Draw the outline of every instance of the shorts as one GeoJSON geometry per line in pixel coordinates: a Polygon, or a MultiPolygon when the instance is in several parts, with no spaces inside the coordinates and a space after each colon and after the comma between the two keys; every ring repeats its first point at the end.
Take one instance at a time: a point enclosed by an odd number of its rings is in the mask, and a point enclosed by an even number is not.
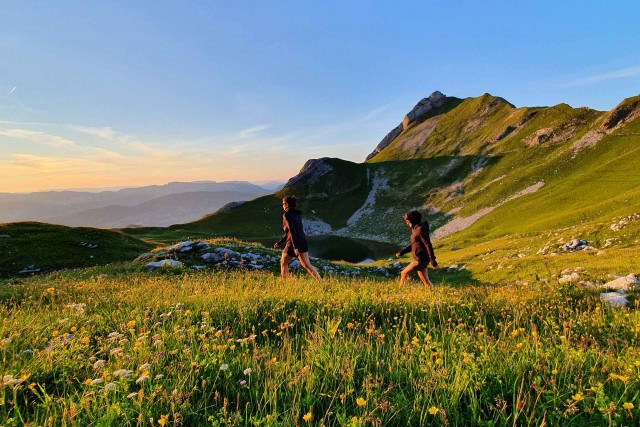
{"type": "Polygon", "coordinates": [[[429,262],[425,262],[417,261],[414,260],[411,264],[409,264],[406,268],[407,273],[411,273],[424,270],[427,269],[429,262]]]}
{"type": "MultiPolygon", "coordinates": [[[[283,253],[286,253],[288,256],[293,257],[297,257],[295,250],[291,244],[287,243],[285,247],[283,249],[283,253]]],[[[308,252],[308,247],[305,246],[298,249],[298,252],[302,254],[303,253],[308,252]]]]}

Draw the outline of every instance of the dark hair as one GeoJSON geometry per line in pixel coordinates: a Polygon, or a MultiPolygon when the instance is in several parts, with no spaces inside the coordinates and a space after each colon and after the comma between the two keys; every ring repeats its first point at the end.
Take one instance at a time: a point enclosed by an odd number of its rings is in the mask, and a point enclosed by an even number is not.
{"type": "Polygon", "coordinates": [[[414,210],[413,211],[409,211],[404,214],[404,219],[409,221],[412,226],[414,226],[421,223],[422,221],[422,216],[418,211],[414,210]]]}
{"type": "Polygon", "coordinates": [[[282,198],[283,203],[286,203],[289,208],[296,209],[297,199],[295,196],[287,196],[282,198]]]}

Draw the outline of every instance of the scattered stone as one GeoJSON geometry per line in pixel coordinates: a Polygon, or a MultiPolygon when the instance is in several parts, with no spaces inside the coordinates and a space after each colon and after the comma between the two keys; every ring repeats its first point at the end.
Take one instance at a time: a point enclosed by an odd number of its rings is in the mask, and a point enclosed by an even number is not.
{"type": "Polygon", "coordinates": [[[640,213],[635,213],[633,214],[628,216],[620,219],[620,220],[610,226],[610,229],[614,231],[619,231],[626,227],[630,222],[640,220],[640,213]]]}
{"type": "Polygon", "coordinates": [[[609,304],[613,307],[624,307],[627,305],[628,301],[623,291],[619,291],[617,292],[613,292],[601,293],[600,296],[601,300],[609,304]]]}
{"type": "Polygon", "coordinates": [[[98,247],[98,245],[97,244],[93,244],[86,242],[82,242],[81,241],[80,246],[90,249],[94,249],[98,247]]]}
{"type": "Polygon", "coordinates": [[[612,289],[620,291],[621,290],[631,290],[635,287],[640,283],[637,277],[633,274],[629,274],[628,276],[621,277],[617,277],[617,278],[602,285],[602,288],[608,289],[612,289]]]}
{"type": "Polygon", "coordinates": [[[33,275],[42,271],[41,270],[40,268],[35,268],[35,266],[33,265],[31,265],[27,267],[18,272],[19,275],[33,275]]]}
{"type": "Polygon", "coordinates": [[[169,267],[170,268],[181,268],[183,265],[183,263],[179,261],[170,259],[166,259],[159,261],[155,262],[151,262],[147,264],[147,267],[152,269],[157,268],[169,267]]]}
{"type": "Polygon", "coordinates": [[[557,281],[561,284],[565,284],[569,283],[578,282],[580,278],[578,274],[574,272],[574,273],[569,274],[561,276],[557,281]]]}
{"type": "MultiPolygon", "coordinates": [[[[573,252],[583,250],[587,247],[587,241],[582,239],[574,239],[569,242],[566,243],[562,246],[559,248],[566,252],[573,252]]],[[[593,248],[590,249],[593,250],[593,248]]]]}

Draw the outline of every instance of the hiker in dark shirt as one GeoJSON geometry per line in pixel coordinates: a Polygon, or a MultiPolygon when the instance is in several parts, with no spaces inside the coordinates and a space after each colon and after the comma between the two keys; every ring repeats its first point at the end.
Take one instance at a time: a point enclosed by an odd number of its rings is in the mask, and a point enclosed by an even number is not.
{"type": "Polygon", "coordinates": [[[282,199],[282,205],[284,210],[283,221],[284,236],[279,241],[274,244],[274,248],[279,248],[285,243],[280,263],[281,269],[281,275],[284,279],[289,276],[289,271],[288,266],[290,262],[294,257],[298,258],[302,266],[311,276],[317,280],[322,280],[315,267],[311,264],[308,252],[308,245],[302,222],[301,211],[296,209],[297,199],[292,196],[287,196],[282,199]]]}
{"type": "Polygon", "coordinates": [[[400,285],[403,285],[408,275],[416,271],[420,279],[427,289],[429,289],[434,286],[429,279],[427,269],[429,262],[433,268],[438,268],[434,252],[429,235],[429,227],[427,222],[422,223],[422,216],[419,212],[414,210],[404,214],[405,223],[412,229],[410,245],[398,252],[395,256],[399,257],[407,253],[412,252],[414,261],[405,268],[401,273],[400,285]]]}

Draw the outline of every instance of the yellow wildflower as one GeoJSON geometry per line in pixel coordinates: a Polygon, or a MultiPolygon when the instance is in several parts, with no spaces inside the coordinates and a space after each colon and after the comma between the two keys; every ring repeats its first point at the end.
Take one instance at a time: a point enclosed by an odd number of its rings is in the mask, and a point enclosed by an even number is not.
{"type": "Polygon", "coordinates": [[[357,406],[361,407],[365,405],[366,405],[366,400],[364,398],[360,397],[359,396],[356,400],[356,402],[357,406]]]}
{"type": "Polygon", "coordinates": [[[430,415],[436,415],[439,411],[439,409],[437,407],[433,406],[429,408],[428,411],[430,415]]]}
{"type": "Polygon", "coordinates": [[[580,393],[578,393],[574,395],[573,394],[572,399],[577,402],[578,402],[584,399],[583,395],[580,393]]]}
{"type": "Polygon", "coordinates": [[[89,337],[82,337],[80,340],[81,343],[86,345],[89,344],[90,341],[89,337]]]}
{"type": "Polygon", "coordinates": [[[136,325],[136,321],[134,320],[129,320],[131,321],[127,322],[126,326],[129,328],[131,328],[135,326],[136,325]]]}
{"type": "Polygon", "coordinates": [[[630,402],[626,402],[623,404],[623,408],[630,411],[634,409],[634,404],[630,402]]]}
{"type": "Polygon", "coordinates": [[[312,420],[313,416],[311,412],[307,412],[303,417],[303,420],[306,422],[308,422],[312,420]]]}
{"type": "Polygon", "coordinates": [[[162,415],[158,421],[158,424],[161,426],[165,426],[168,421],[168,415],[162,415]]]}

